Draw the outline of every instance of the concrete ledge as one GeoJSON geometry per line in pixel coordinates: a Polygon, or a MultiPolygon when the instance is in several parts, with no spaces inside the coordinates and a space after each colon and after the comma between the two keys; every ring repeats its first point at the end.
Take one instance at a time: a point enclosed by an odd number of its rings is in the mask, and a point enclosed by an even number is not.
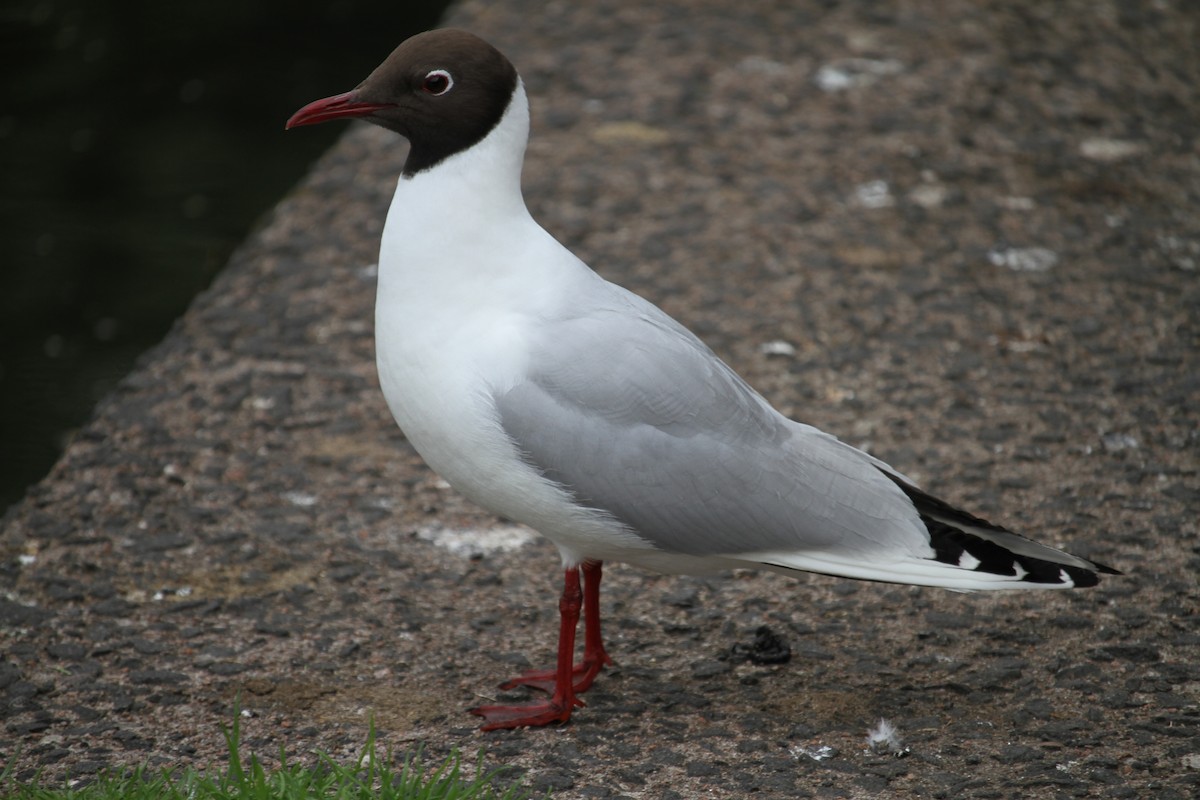
{"type": "Polygon", "coordinates": [[[430,757],[487,744],[490,762],[514,764],[557,797],[1035,796],[1040,794],[1193,797],[1200,777],[1200,617],[1197,450],[1200,427],[1200,175],[1197,19],[1183,4],[939,2],[888,10],[875,3],[533,2],[463,3],[449,21],[484,35],[512,56],[531,90],[535,131],[526,166],[527,200],[543,224],[603,274],[644,294],[690,325],[783,410],[882,456],[932,489],[995,520],[1127,571],[1095,591],[994,597],[765,574],[672,579],[614,567],[603,598],[616,668],[603,675],[567,728],[480,735],[465,710],[512,671],[551,658],[558,568],[553,548],[510,535],[479,537],[496,547],[466,554],[441,547],[439,532],[492,531],[505,524],[466,504],[424,467],[392,423],[376,386],[372,341],[373,265],[381,224],[405,145],[380,130],[353,128],[238,253],[224,274],[99,410],[52,473],[3,519],[0,615],[0,757],[17,755],[16,774],[85,775],[105,766],[218,762],[235,697],[253,715],[242,724],[258,755],[353,752],[371,716],[397,753],[424,741],[430,757]],[[791,663],[761,668],[729,657],[764,624],[791,642],[791,663]],[[904,760],[864,753],[864,736],[880,716],[896,722],[912,751],[904,760]]]}

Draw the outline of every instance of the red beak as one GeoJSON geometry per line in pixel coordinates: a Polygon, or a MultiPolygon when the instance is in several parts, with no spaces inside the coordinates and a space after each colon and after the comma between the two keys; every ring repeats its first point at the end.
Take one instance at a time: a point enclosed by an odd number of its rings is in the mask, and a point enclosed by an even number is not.
{"type": "Polygon", "coordinates": [[[357,100],[353,91],[318,100],[308,104],[293,114],[285,125],[285,130],[300,126],[314,124],[341,118],[363,117],[382,109],[389,107],[388,104],[368,103],[357,100]]]}

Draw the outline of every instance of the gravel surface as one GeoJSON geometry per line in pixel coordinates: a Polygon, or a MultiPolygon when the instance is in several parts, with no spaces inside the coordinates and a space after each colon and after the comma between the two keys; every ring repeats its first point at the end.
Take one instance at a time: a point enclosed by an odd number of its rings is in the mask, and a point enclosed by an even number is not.
{"type": "Polygon", "coordinates": [[[88,776],[104,766],[216,763],[239,694],[246,744],[262,755],[356,754],[373,716],[384,743],[400,754],[423,742],[431,759],[462,747],[563,798],[822,797],[1195,797],[1200,790],[1200,463],[1200,34],[1196,6],[1186,0],[1029,2],[802,2],[461,3],[448,20],[486,36],[513,58],[531,90],[534,128],[525,189],[534,215],[600,272],[656,301],[693,328],[782,410],[876,453],[948,500],[1126,572],[1092,591],[986,596],[750,572],[675,579],[612,566],[602,600],[615,667],[603,674],[567,727],[481,734],[466,711],[513,671],[552,659],[560,574],[554,548],[469,505],[426,469],[391,421],[376,384],[371,333],[376,241],[405,146],[380,130],[355,126],[241,249],[226,271],[97,411],[48,478],[5,516],[0,531],[0,755],[20,776],[88,776]],[[903,743],[866,742],[881,717],[895,724],[903,743]]]}

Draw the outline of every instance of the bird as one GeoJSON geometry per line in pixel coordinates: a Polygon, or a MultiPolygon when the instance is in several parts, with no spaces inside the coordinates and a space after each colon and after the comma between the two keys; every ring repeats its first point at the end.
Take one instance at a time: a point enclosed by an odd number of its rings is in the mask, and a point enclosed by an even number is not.
{"type": "Polygon", "coordinates": [[[286,121],[286,129],[338,119],[363,119],[402,136],[410,143],[381,236],[375,316],[378,375],[386,403],[407,439],[431,468],[469,500],[496,514],[529,526],[558,546],[563,573],[556,665],[518,675],[501,688],[529,687],[546,693],[532,703],[482,705],[469,710],[490,730],[566,723],[601,670],[613,663],[602,638],[599,597],[604,562],[621,562],[671,575],[755,568],[967,591],[1088,587],[1118,570],[1034,541],[945,502],[879,459],[807,424],[785,417],[684,326],[644,298],[604,279],[536,223],[526,206],[520,181],[531,122],[525,85],[511,61],[485,40],[460,29],[435,29],[404,40],[356,89],[307,104],[286,121]],[[575,662],[576,633],[583,614],[582,660],[575,662]]]}

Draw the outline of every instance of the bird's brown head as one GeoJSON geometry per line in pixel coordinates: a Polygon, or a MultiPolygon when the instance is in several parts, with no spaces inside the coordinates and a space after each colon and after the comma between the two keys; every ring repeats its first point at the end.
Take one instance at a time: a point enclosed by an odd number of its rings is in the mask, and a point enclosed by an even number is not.
{"type": "Polygon", "coordinates": [[[356,88],[346,93],[315,101],[298,110],[286,123],[286,129],[343,118],[360,118],[398,133],[409,140],[411,149],[403,172],[409,176],[433,166],[482,140],[499,122],[510,102],[518,84],[517,71],[504,55],[479,37],[462,30],[444,29],[421,33],[406,40],[356,88]]]}

